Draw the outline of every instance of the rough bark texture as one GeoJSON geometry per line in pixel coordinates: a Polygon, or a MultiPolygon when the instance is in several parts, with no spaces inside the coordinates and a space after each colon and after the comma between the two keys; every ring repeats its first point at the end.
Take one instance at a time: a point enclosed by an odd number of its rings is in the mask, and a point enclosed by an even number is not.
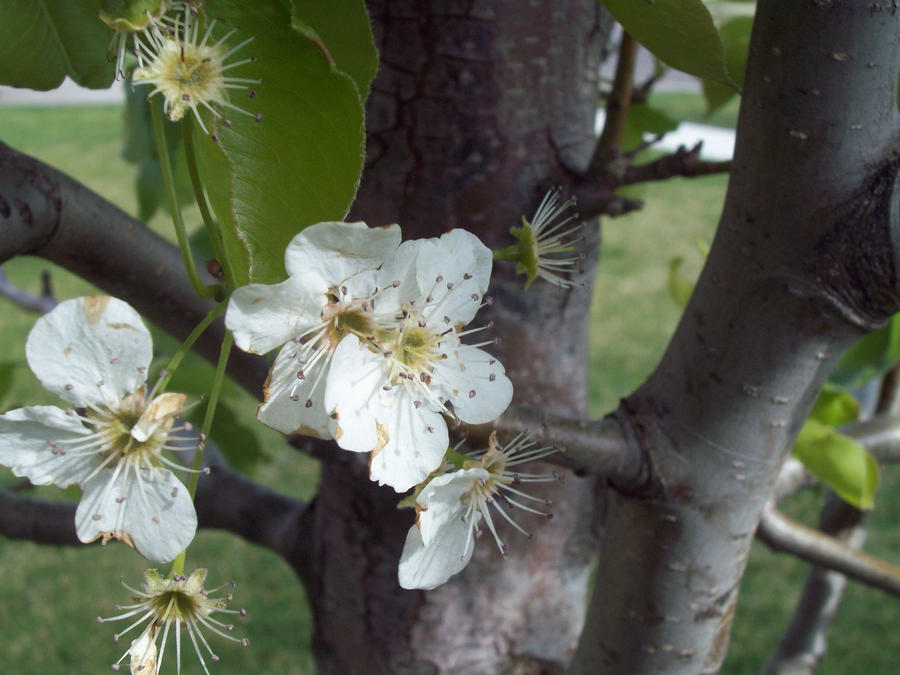
{"type": "Polygon", "coordinates": [[[769,0],[758,4],[738,128],[738,139],[727,198],[716,239],[696,290],[660,365],[648,381],[624,402],[617,415],[633,441],[645,450],[654,472],[643,489],[618,492],[610,501],[595,590],[573,668],[576,673],[715,673],[725,655],[737,594],[754,530],[791,442],[837,356],[861,334],[879,324],[898,308],[895,230],[897,147],[896,63],[900,24],[891,3],[769,0]]]}
{"type": "MultiPolygon", "coordinates": [[[[360,192],[350,216],[375,225],[400,222],[407,237],[436,236],[456,226],[474,231],[491,246],[509,243],[507,229],[533,210],[546,188],[569,181],[572,168],[585,169],[592,153],[598,64],[610,25],[596,0],[532,3],[505,0],[490,2],[369,2],[381,63],[368,105],[368,157],[360,192]]],[[[535,658],[559,669],[571,655],[582,621],[588,562],[594,544],[591,533],[592,481],[574,478],[552,489],[556,518],[548,524],[525,522],[536,534],[531,542],[512,530],[502,533],[511,550],[504,562],[490,540],[481,541],[467,570],[434,592],[404,592],[396,584],[396,564],[413,512],[395,510],[396,494],[373,487],[362,471],[349,471],[344,457],[324,463],[319,495],[314,504],[314,559],[302,572],[317,619],[314,644],[322,672],[499,672],[535,658]]],[[[590,293],[581,287],[567,292],[538,283],[524,293],[522,281],[498,267],[491,291],[496,303],[482,320],[493,319],[501,344],[493,348],[514,382],[516,403],[571,416],[586,413],[586,335],[590,293]]],[[[597,239],[594,234],[586,244],[589,260],[597,239]]]]}

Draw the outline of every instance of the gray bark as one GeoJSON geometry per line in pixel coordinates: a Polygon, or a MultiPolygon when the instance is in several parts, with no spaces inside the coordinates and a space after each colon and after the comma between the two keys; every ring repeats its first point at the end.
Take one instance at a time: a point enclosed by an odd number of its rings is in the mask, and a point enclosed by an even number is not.
{"type": "Polygon", "coordinates": [[[623,403],[617,414],[632,441],[645,451],[654,472],[646,485],[612,493],[593,597],[572,672],[663,673],[716,672],[724,658],[739,585],[753,534],[789,447],[836,358],[850,343],[898,310],[895,236],[897,145],[896,63],[900,24],[889,3],[760,1],[752,38],[730,184],[719,229],[700,281],[661,363],[647,382],[623,403]]]}
{"type": "MultiPolygon", "coordinates": [[[[406,237],[438,235],[456,226],[475,231],[490,247],[511,243],[505,232],[524,214],[530,214],[548,187],[572,182],[573,172],[585,169],[592,153],[598,65],[610,25],[596,0],[571,0],[550,3],[494,2],[369,2],[381,64],[367,108],[368,157],[359,194],[350,216],[376,226],[399,221],[406,237]]],[[[535,535],[530,541],[506,527],[501,534],[510,547],[509,560],[502,560],[490,541],[482,541],[468,569],[432,593],[400,591],[395,568],[413,513],[394,509],[396,494],[373,487],[363,471],[348,472],[346,460],[338,456],[324,463],[319,495],[312,506],[315,561],[302,572],[316,617],[314,648],[322,672],[445,672],[496,673],[528,663],[559,669],[570,656],[581,627],[589,560],[595,542],[592,528],[593,480],[570,477],[566,485],[551,488],[556,518],[548,523],[524,522],[535,535]]],[[[537,283],[523,295],[522,282],[497,265],[490,292],[496,303],[482,321],[493,320],[501,343],[494,349],[514,383],[517,404],[573,417],[586,414],[587,340],[590,294],[580,287],[568,292],[537,283]]],[[[588,260],[594,260],[595,234],[586,247],[588,260]]],[[[582,276],[589,280],[592,266],[587,265],[582,276]]]]}

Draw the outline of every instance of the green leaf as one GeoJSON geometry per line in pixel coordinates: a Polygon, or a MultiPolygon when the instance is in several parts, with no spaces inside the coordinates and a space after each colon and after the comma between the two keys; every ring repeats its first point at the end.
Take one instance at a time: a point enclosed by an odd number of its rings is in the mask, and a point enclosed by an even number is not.
{"type": "Polygon", "coordinates": [[[810,472],[818,477],[846,502],[860,509],[871,509],[874,505],[874,497],[879,481],[879,469],[873,457],[864,447],[849,437],[839,433],[831,426],[810,418],[804,425],[797,438],[792,453],[810,472]]]}
{"type": "Polygon", "coordinates": [[[317,45],[291,28],[290,6],[287,0],[248,3],[238,0],[209,0],[204,6],[209,15],[223,19],[215,26],[213,40],[239,26],[227,42],[233,46],[252,36],[254,40],[235,57],[255,57],[254,61],[228,71],[231,76],[263,79],[251,88],[258,94],[252,98],[240,90],[232,90],[232,103],[262,116],[260,124],[244,114],[229,114],[233,126],[215,123],[216,143],[195,127],[198,158],[211,203],[222,228],[223,241],[237,282],[277,283],[286,276],[283,265],[284,248],[295,234],[312,223],[343,219],[353,199],[362,167],[364,144],[363,107],[352,78],[335,69],[317,45]]]}
{"type": "Polygon", "coordinates": [[[900,314],[893,316],[886,327],[868,334],[860,340],[842,356],[830,378],[833,382],[848,388],[855,388],[880,375],[896,364],[900,356],[900,314]]]}
{"type": "Polygon", "coordinates": [[[856,398],[845,390],[831,383],[827,383],[818,397],[811,413],[810,417],[824,424],[838,426],[858,420],[859,415],[859,404],[856,398]]]}
{"type": "Polygon", "coordinates": [[[107,59],[107,52],[115,33],[96,17],[101,0],[3,0],[0,4],[0,83],[39,90],[49,90],[58,87],[67,75],[80,85],[93,88],[106,88],[112,83],[115,65],[107,59]]]}
{"type": "Polygon", "coordinates": [[[668,65],[701,78],[713,80],[732,87],[736,86],[726,71],[724,48],[709,11],[700,0],[601,0],[611,14],[634,38],[668,65]]]}
{"type": "MultiPolygon", "coordinates": [[[[743,83],[749,49],[750,38],[753,22],[753,16],[741,16],[730,19],[721,25],[719,31],[724,46],[726,67],[729,76],[740,87],[743,83]]],[[[734,88],[711,80],[703,80],[703,91],[707,104],[707,115],[711,114],[727,102],[738,93],[734,88]]]]}
{"type": "Polygon", "coordinates": [[[669,267],[668,288],[669,293],[672,298],[682,309],[686,307],[694,288],[694,284],[685,277],[680,271],[681,266],[683,263],[683,258],[679,257],[675,257],[670,260],[669,267]]]}
{"type": "Polygon", "coordinates": [[[674,130],[678,127],[679,121],[672,118],[660,110],[645,103],[635,103],[629,107],[623,136],[622,147],[628,149],[637,148],[644,140],[644,134],[661,135],[674,130]]]}
{"type": "Polygon", "coordinates": [[[317,43],[335,67],[352,78],[357,88],[361,101],[365,102],[369,92],[369,88],[378,68],[378,55],[374,45],[369,17],[365,4],[362,0],[295,0],[293,4],[293,27],[311,40],[317,43]]]}

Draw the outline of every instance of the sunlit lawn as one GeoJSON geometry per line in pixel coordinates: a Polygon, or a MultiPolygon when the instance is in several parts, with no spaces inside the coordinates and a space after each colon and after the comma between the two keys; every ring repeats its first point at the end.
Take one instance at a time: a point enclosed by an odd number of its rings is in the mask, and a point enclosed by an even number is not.
{"type": "MultiPolygon", "coordinates": [[[[724,192],[725,178],[711,177],[693,181],[676,180],[644,188],[645,210],[604,223],[604,247],[594,295],[591,352],[591,410],[601,416],[646,377],[661,354],[680,313],[666,292],[669,259],[682,256],[686,275],[695,276],[703,260],[694,241],[699,237],[711,240],[724,192]]],[[[0,672],[55,674],[105,671],[127,646],[128,640],[112,643],[113,626],[96,624],[93,617],[114,615],[113,604],[127,601],[127,592],[117,585],[120,578],[137,585],[144,566],[140,557],[119,545],[65,550],[0,540],[0,631],[4,639],[0,672]]],[[[250,636],[251,648],[216,643],[222,661],[214,670],[223,673],[313,673],[309,651],[310,619],[303,592],[291,569],[275,555],[223,533],[203,531],[190,551],[188,567],[209,565],[213,581],[237,580],[236,603],[248,609],[249,617],[234,630],[250,636]]],[[[70,173],[132,214],[137,207],[132,184],[133,169],[120,158],[121,112],[114,108],[0,109],[0,139],[70,173]]],[[[740,599],[731,652],[723,673],[757,673],[783,630],[807,569],[803,564],[755,546],[740,599]]],[[[851,584],[822,673],[895,673],[900,640],[893,628],[900,620],[900,603],[877,592],[851,584]]],[[[256,467],[255,479],[304,499],[314,493],[316,466],[285,446],[277,434],[257,431],[270,459],[256,467]]],[[[900,510],[897,479],[888,475],[870,524],[869,551],[891,558],[898,551],[900,510]]],[[[23,340],[34,320],[0,299],[0,338],[5,346],[0,363],[24,363],[23,340]]],[[[21,367],[10,382],[7,369],[0,370],[0,409],[4,410],[28,404],[53,402],[21,367]]],[[[37,259],[20,259],[3,266],[11,278],[28,290],[38,291],[40,271],[52,267],[37,259]]],[[[91,291],[89,285],[54,267],[52,277],[59,297],[71,297],[91,291]]],[[[691,117],[701,116],[696,97],[675,95],[664,104],[691,117]]],[[[808,494],[794,508],[796,515],[812,518],[819,497],[808,494]]],[[[255,404],[248,395],[238,407],[246,423],[252,422],[255,404]]],[[[186,674],[202,672],[191,658],[184,658],[186,674]]],[[[163,232],[167,221],[159,214],[151,224],[163,232]]],[[[16,480],[4,469],[0,481],[7,484],[16,480]]],[[[735,115],[733,106],[717,119],[735,115]]]]}

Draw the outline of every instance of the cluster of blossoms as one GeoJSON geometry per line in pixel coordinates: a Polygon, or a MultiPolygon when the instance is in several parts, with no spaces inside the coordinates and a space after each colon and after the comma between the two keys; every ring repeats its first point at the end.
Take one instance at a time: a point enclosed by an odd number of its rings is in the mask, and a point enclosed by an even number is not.
{"type": "Polygon", "coordinates": [[[139,63],[132,76],[133,84],[154,86],[150,96],[161,94],[164,100],[164,110],[170,121],[180,121],[188,111],[192,112],[202,129],[207,132],[200,111],[204,108],[228,127],[232,123],[223,117],[220,108],[225,108],[261,121],[262,113],[255,114],[230,101],[228,89],[246,91],[251,99],[257,94],[247,85],[258,84],[258,79],[231,76],[228,71],[254,61],[250,57],[229,62],[230,57],[253,41],[252,36],[233,46],[227,43],[236,31],[232,29],[213,43],[212,36],[216,21],[210,20],[202,31],[198,3],[163,0],[107,0],[106,4],[117,5],[101,12],[100,17],[116,31],[117,72],[122,73],[128,38],[133,40],[133,52],[139,63]]]}
{"type": "MultiPolygon", "coordinates": [[[[512,386],[500,362],[483,349],[492,339],[466,345],[461,339],[484,328],[465,329],[485,304],[494,254],[471,233],[457,228],[438,238],[400,242],[400,227],[369,228],[366,224],[333,222],[312,225],[293,238],[284,256],[288,279],[275,285],[253,284],[237,289],[231,296],[225,322],[240,349],[261,354],[281,346],[266,383],[258,419],[285,434],[300,433],[333,440],[343,449],[369,453],[370,478],[401,493],[416,487],[418,523],[409,534],[400,567],[400,582],[406,588],[431,588],[447,580],[468,563],[482,517],[505,553],[488,509],[498,499],[536,513],[542,513],[503,496],[506,492],[529,500],[515,485],[532,480],[556,480],[556,476],[513,473],[507,467],[541,458],[554,451],[548,447],[535,449],[527,439],[517,438],[506,451],[493,440],[481,457],[465,457],[449,449],[448,419],[479,425],[496,419],[511,402],[512,386]],[[460,461],[446,463],[451,454],[460,461]]],[[[560,211],[550,209],[552,220],[560,211]]]]}
{"type": "MultiPolygon", "coordinates": [[[[371,480],[411,494],[417,517],[404,546],[398,574],[402,587],[428,589],[443,583],[470,561],[475,541],[486,527],[505,557],[506,551],[491,512],[529,536],[503,509],[513,507],[545,517],[550,515],[527,502],[550,503],[522,492],[521,484],[557,480],[557,474],[522,473],[513,467],[555,453],[555,448],[537,446],[527,437],[518,437],[503,448],[492,434],[487,450],[467,456],[449,448],[448,420],[482,425],[500,416],[512,400],[512,385],[499,361],[481,348],[494,340],[466,343],[461,339],[487,328],[465,328],[485,305],[494,254],[472,234],[457,228],[438,238],[402,242],[398,225],[371,229],[363,223],[328,222],[310,226],[295,237],[284,254],[288,278],[278,285],[251,284],[232,292],[225,320],[240,348],[259,354],[281,347],[267,381],[257,418],[277,430],[335,440],[342,449],[368,454],[371,480]]],[[[103,295],[66,300],[37,321],[26,342],[27,363],[45,387],[74,406],[67,410],[51,406],[32,406],[0,414],[0,462],[38,485],[79,486],[84,492],[74,520],[81,541],[120,539],[152,561],[174,560],[192,541],[198,523],[190,494],[171,469],[189,471],[164,453],[192,449],[177,433],[188,426],[178,420],[185,406],[185,395],[147,389],[146,378],[152,355],[151,337],[139,316],[127,303],[103,295]]],[[[234,627],[211,617],[215,613],[244,613],[226,609],[231,597],[210,598],[204,587],[206,570],[165,578],[149,569],[141,590],[131,589],[136,603],[116,608],[125,612],[99,622],[136,618],[120,635],[144,626],[115,667],[128,657],[132,672],[158,672],[172,627],[180,670],[181,628],[185,628],[205,672],[204,650],[218,661],[201,629],[242,644],[228,633],[234,627]]],[[[543,221],[553,220],[561,211],[545,203],[543,221]]]]}
{"type": "Polygon", "coordinates": [[[421,482],[440,466],[449,444],[446,416],[476,425],[496,419],[510,403],[513,388],[500,363],[480,348],[491,341],[465,345],[460,338],[475,331],[463,330],[484,304],[492,263],[492,253],[473,235],[463,230],[451,230],[440,238],[400,242],[399,226],[371,229],[363,223],[319,223],[300,232],[288,246],[285,257],[289,279],[276,285],[251,284],[233,292],[225,320],[239,348],[261,354],[283,344],[272,368],[258,416],[262,422],[285,433],[302,433],[333,439],[344,449],[370,453],[370,478],[403,493],[421,482]]]}
{"type": "MultiPolygon", "coordinates": [[[[75,515],[76,532],[81,542],[121,540],[152,561],[170,562],[191,543],[198,525],[190,492],[171,470],[192,471],[170,460],[164,452],[194,450],[193,444],[177,435],[189,425],[179,420],[186,398],[184,394],[147,391],[146,378],[152,355],[151,336],[138,315],[127,303],[105,296],[91,296],[64,301],[36,322],[25,343],[28,364],[46,389],[73,405],[67,411],[53,406],[30,406],[0,414],[0,462],[37,485],[78,486],[84,491],[75,515]]],[[[209,616],[215,612],[235,613],[225,608],[231,597],[210,598],[203,586],[206,570],[198,570],[188,578],[176,575],[164,580],[153,570],[147,571],[142,591],[133,590],[137,604],[118,608],[128,611],[109,620],[139,617],[124,633],[145,622],[147,626],[129,649],[131,672],[155,675],[163,658],[156,645],[160,635],[163,647],[173,625],[180,671],[181,627],[185,628],[205,670],[200,644],[218,661],[200,630],[205,629],[230,640],[242,642],[225,633],[233,628],[209,616]]]]}

